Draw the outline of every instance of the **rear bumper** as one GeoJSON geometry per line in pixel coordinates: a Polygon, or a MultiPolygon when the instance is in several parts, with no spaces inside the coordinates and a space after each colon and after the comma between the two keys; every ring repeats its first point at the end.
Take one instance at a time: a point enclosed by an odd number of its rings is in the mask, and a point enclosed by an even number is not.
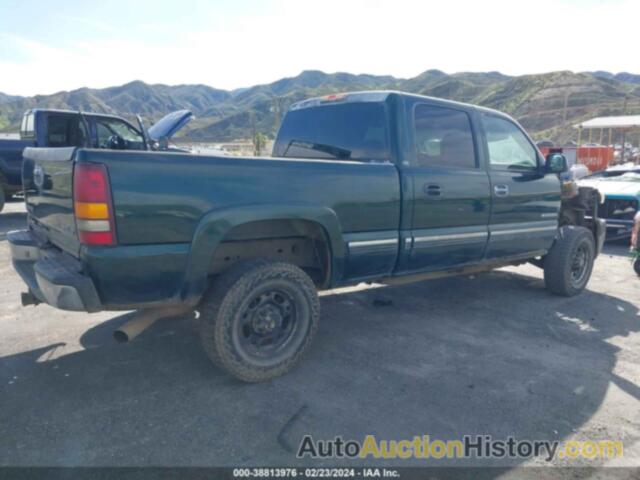
{"type": "Polygon", "coordinates": [[[82,273],[81,263],[76,259],[54,248],[41,248],[30,231],[26,230],[8,232],[7,237],[10,247],[13,266],[27,285],[32,295],[42,302],[63,310],[93,312],[102,310],[102,306],[94,284],[90,277],[82,273]]]}

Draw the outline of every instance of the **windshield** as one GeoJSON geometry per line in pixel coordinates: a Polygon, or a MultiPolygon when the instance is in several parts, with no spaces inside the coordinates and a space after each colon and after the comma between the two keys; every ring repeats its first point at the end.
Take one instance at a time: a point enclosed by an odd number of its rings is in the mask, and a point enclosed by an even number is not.
{"type": "Polygon", "coordinates": [[[333,104],[290,111],[286,116],[280,129],[273,151],[273,156],[321,159],[357,160],[389,160],[388,136],[385,105],[381,103],[361,102],[357,103],[333,104]]]}
{"type": "Polygon", "coordinates": [[[95,122],[98,140],[98,146],[101,148],[112,148],[109,143],[114,135],[120,138],[125,142],[124,148],[129,149],[144,149],[144,144],[142,136],[138,131],[124,121],[118,119],[104,118],[96,118],[95,122]]]}

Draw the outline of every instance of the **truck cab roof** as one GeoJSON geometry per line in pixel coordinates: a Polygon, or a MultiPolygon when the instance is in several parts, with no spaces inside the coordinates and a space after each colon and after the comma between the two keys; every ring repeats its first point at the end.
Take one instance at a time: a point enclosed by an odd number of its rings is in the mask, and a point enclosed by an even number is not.
{"type": "Polygon", "coordinates": [[[446,99],[421,95],[393,90],[374,90],[372,91],[360,91],[335,93],[308,99],[295,103],[290,107],[290,111],[338,103],[377,102],[385,102],[391,97],[395,96],[400,98],[419,99],[444,106],[448,106],[468,110],[475,110],[503,117],[512,118],[503,112],[486,107],[446,99]]]}
{"type": "Polygon", "coordinates": [[[80,113],[86,116],[95,117],[109,118],[116,119],[122,119],[122,117],[116,115],[104,113],[87,112],[80,110],[53,109],[49,108],[33,108],[25,111],[24,115],[43,112],[44,113],[63,114],[76,115],[80,113]]]}
{"type": "MultiPolygon", "coordinates": [[[[401,155],[400,150],[414,141],[410,136],[415,127],[416,112],[425,106],[437,108],[441,112],[452,111],[467,115],[466,122],[470,122],[473,117],[486,114],[517,124],[515,120],[503,113],[483,107],[442,99],[389,90],[335,93],[298,102],[291,106],[280,127],[273,149],[273,156],[350,160],[385,161],[398,162],[401,155]],[[400,137],[398,132],[404,128],[408,134],[400,137]]],[[[458,134],[458,130],[452,128],[450,137],[458,134]]],[[[525,137],[526,132],[519,127],[525,137]]]]}

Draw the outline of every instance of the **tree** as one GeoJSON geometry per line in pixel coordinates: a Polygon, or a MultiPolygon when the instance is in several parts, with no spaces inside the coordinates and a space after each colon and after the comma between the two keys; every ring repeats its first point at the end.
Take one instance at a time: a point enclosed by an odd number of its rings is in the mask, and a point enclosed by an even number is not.
{"type": "Polygon", "coordinates": [[[254,156],[260,156],[263,150],[266,146],[268,140],[266,135],[260,132],[254,134],[253,140],[254,152],[254,156]]]}

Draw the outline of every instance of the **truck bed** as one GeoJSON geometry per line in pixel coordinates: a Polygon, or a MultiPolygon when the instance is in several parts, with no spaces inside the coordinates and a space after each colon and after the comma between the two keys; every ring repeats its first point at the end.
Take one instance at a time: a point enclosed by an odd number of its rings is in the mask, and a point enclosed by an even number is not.
{"type": "MultiPolygon", "coordinates": [[[[268,219],[271,210],[275,220],[286,211],[288,216],[303,218],[310,212],[322,222],[333,222],[345,240],[357,239],[359,234],[379,235],[383,238],[396,238],[400,224],[401,198],[398,172],[394,164],[298,159],[210,156],[200,156],[182,153],[85,149],[27,149],[25,153],[25,169],[26,201],[33,230],[44,240],[80,261],[87,273],[94,279],[105,308],[121,308],[125,298],[128,305],[178,302],[187,295],[180,287],[198,290],[209,271],[212,253],[235,223],[248,223],[253,215],[262,220],[268,219]],[[73,163],[102,163],[108,171],[115,213],[116,247],[87,247],[79,244],[75,228],[72,193],[73,163]],[[44,186],[38,187],[34,181],[34,168],[44,172],[44,186]],[[123,267],[129,274],[123,276],[123,267]]],[[[355,252],[350,258],[352,276],[365,276],[368,269],[381,267],[374,262],[360,265],[355,252]]],[[[396,247],[389,245],[382,268],[391,271],[395,263],[396,247]]],[[[347,252],[336,251],[337,259],[344,261],[347,252]]],[[[269,231],[250,234],[269,238],[269,231]]]]}

